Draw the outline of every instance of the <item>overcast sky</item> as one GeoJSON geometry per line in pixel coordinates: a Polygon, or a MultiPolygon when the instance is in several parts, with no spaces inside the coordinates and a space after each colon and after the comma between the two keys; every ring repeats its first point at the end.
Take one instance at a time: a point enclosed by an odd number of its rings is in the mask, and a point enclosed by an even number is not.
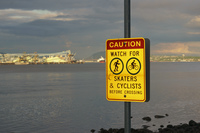
{"type": "MultiPolygon", "coordinates": [[[[30,53],[36,52],[40,53],[49,52],[58,52],[67,50],[71,50],[79,58],[85,58],[96,52],[103,51],[105,50],[105,40],[113,38],[124,38],[124,0],[0,0],[0,52],[13,53],[21,53],[25,52],[30,53]]],[[[181,54],[189,55],[191,54],[200,55],[200,0],[131,0],[131,37],[140,37],[149,38],[151,42],[151,54],[181,54]]]]}

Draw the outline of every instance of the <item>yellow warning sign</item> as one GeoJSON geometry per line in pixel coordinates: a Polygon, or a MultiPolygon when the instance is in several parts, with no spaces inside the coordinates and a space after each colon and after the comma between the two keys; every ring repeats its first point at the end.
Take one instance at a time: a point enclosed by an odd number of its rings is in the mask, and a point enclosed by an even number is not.
{"type": "Polygon", "coordinates": [[[142,102],[146,101],[146,97],[147,93],[146,88],[146,62],[145,39],[143,38],[125,38],[123,39],[108,39],[106,42],[106,91],[107,99],[113,101],[129,101],[142,102]]]}

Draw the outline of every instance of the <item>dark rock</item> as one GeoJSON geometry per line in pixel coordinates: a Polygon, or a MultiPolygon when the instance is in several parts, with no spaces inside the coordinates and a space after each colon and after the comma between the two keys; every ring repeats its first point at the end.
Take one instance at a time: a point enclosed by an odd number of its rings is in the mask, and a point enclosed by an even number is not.
{"type": "Polygon", "coordinates": [[[170,116],[167,114],[165,114],[165,116],[170,116]]]}
{"type": "Polygon", "coordinates": [[[110,133],[108,131],[102,128],[100,129],[100,133],[110,133]]]}
{"type": "Polygon", "coordinates": [[[173,125],[167,125],[167,128],[173,128],[173,125]]]}
{"type": "Polygon", "coordinates": [[[91,129],[91,133],[94,133],[96,131],[93,129],[91,129]]]}
{"type": "Polygon", "coordinates": [[[113,131],[113,129],[111,128],[107,131],[110,133],[111,132],[112,133],[113,131]]]}
{"type": "Polygon", "coordinates": [[[158,131],[160,132],[164,129],[161,128],[159,128],[158,131]]]}
{"type": "Polygon", "coordinates": [[[161,125],[159,126],[162,128],[165,126],[161,125]]]}
{"type": "Polygon", "coordinates": [[[120,128],[122,129],[120,129],[115,133],[124,133],[124,128],[120,128]]]}
{"type": "MultiPolygon", "coordinates": [[[[148,126],[147,125],[143,125],[144,128],[142,129],[131,129],[131,133],[200,133],[200,123],[195,122],[194,120],[191,120],[187,123],[189,124],[170,125],[172,124],[166,126],[166,127],[165,129],[163,125],[160,125],[160,128],[156,131],[154,132],[148,129],[147,130],[148,126]]],[[[124,133],[124,128],[119,129],[115,129],[109,128],[111,129],[107,130],[104,129],[102,127],[98,133],[124,133]]],[[[95,131],[93,128],[91,131],[91,133],[93,129],[95,131]]]]}
{"type": "Polygon", "coordinates": [[[110,133],[117,133],[118,131],[118,129],[112,129],[112,132],[110,133]]]}
{"type": "Polygon", "coordinates": [[[149,117],[143,117],[142,119],[149,122],[150,120],[151,122],[151,118],[149,117]]]}
{"type": "Polygon", "coordinates": [[[154,132],[148,129],[138,129],[133,132],[132,130],[132,133],[152,133],[154,132]]]}
{"type": "Polygon", "coordinates": [[[142,125],[143,129],[146,129],[151,126],[146,125],[142,125]]]}
{"type": "Polygon", "coordinates": [[[183,124],[180,126],[177,127],[181,127],[185,128],[189,126],[188,124],[183,124]]]}
{"type": "Polygon", "coordinates": [[[173,129],[169,128],[165,128],[161,130],[160,129],[160,133],[178,133],[173,129]]]}
{"type": "Polygon", "coordinates": [[[108,133],[116,133],[120,130],[118,129],[116,129],[110,128],[108,131],[108,133]]]}
{"type": "Polygon", "coordinates": [[[197,126],[197,124],[194,120],[190,120],[189,123],[190,126],[197,126]]]}
{"type": "Polygon", "coordinates": [[[156,115],[153,117],[158,118],[164,118],[166,116],[160,115],[156,115]]]}

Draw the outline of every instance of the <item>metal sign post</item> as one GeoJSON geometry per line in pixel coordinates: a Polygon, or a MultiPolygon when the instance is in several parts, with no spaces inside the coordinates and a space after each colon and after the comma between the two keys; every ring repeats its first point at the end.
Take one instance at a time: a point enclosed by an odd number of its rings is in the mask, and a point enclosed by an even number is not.
{"type": "MultiPolygon", "coordinates": [[[[130,16],[130,0],[124,0],[124,38],[130,38],[131,34],[131,30],[130,29],[131,27],[130,24],[131,26],[130,22],[131,24],[130,18],[131,14],[130,16]]],[[[125,126],[125,133],[131,133],[131,102],[124,102],[124,112],[125,110],[124,114],[125,122],[124,120],[125,124],[124,122],[125,126]]]]}
{"type": "Polygon", "coordinates": [[[130,17],[130,0],[124,0],[124,38],[108,39],[106,42],[106,97],[108,101],[124,101],[124,121],[125,133],[131,133],[131,102],[148,102],[150,98],[150,44],[150,40],[146,38],[140,37],[134,38],[130,38],[131,34],[130,17]]]}

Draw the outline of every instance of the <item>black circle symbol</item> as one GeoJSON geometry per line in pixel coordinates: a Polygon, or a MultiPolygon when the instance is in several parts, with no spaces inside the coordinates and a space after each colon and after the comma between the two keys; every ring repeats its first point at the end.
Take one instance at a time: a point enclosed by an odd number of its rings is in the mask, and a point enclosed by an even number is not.
{"type": "Polygon", "coordinates": [[[132,75],[135,75],[139,73],[141,69],[141,64],[139,60],[137,58],[133,57],[129,59],[126,64],[126,68],[128,72],[132,75]]]}
{"type": "Polygon", "coordinates": [[[110,69],[113,74],[117,75],[121,73],[123,71],[124,67],[123,61],[119,58],[113,58],[110,63],[110,69]]]}

